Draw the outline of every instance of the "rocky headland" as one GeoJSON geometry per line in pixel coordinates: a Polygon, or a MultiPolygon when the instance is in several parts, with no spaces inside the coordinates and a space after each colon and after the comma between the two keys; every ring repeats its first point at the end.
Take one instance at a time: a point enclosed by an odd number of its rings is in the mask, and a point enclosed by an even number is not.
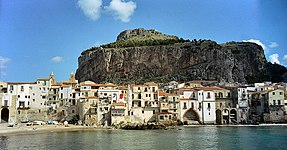
{"type": "Polygon", "coordinates": [[[190,41],[174,36],[163,34],[155,30],[147,30],[141,28],[137,29],[124,31],[119,34],[116,41],[99,47],[93,47],[84,51],[78,59],[78,68],[76,74],[76,78],[80,81],[90,80],[96,82],[131,83],[141,83],[149,81],[164,82],[174,80],[178,81],[201,80],[213,80],[231,82],[257,82],[261,80],[284,80],[287,76],[285,67],[267,62],[262,47],[254,43],[244,42],[228,42],[223,44],[219,44],[214,41],[208,40],[195,40],[190,41]]]}

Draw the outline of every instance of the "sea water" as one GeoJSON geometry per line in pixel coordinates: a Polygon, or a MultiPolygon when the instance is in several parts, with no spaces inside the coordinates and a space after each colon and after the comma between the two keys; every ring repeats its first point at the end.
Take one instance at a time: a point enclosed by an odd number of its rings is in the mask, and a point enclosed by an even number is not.
{"type": "Polygon", "coordinates": [[[273,149],[271,150],[278,149],[287,150],[287,126],[254,126],[250,127],[206,126],[196,127],[180,127],[175,129],[163,130],[107,130],[85,131],[53,132],[23,135],[16,135],[0,136],[0,150],[19,150],[26,149],[28,150],[33,149],[37,150],[41,149],[56,150],[90,150],[95,149],[103,150],[116,149],[120,150],[125,149],[129,150],[142,149],[151,150],[156,149],[163,150],[186,149],[192,149],[196,150],[201,149],[209,149],[213,150],[222,149],[230,150],[241,149],[273,149]]]}

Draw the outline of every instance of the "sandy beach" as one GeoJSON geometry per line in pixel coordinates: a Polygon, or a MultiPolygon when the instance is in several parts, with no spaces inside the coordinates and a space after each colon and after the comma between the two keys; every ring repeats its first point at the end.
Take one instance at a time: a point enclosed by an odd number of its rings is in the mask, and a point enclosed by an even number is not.
{"type": "Polygon", "coordinates": [[[70,125],[70,124],[66,127],[63,125],[39,125],[27,126],[23,124],[15,126],[16,127],[8,127],[8,124],[0,124],[0,136],[8,135],[15,134],[13,135],[26,134],[31,134],[53,132],[57,132],[76,131],[84,131],[101,130],[105,129],[101,127],[94,127],[82,126],[70,125]]]}

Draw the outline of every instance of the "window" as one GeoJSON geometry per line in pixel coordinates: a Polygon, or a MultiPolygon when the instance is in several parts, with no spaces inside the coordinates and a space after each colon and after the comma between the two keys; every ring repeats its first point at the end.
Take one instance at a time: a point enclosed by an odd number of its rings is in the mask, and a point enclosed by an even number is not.
{"type": "Polygon", "coordinates": [[[228,92],[228,97],[230,97],[230,92],[228,92]]]}
{"type": "Polygon", "coordinates": [[[152,91],[155,92],[155,87],[152,87],[152,91]]]}
{"type": "Polygon", "coordinates": [[[144,114],[144,110],[142,110],[142,114],[144,114]]]}
{"type": "Polygon", "coordinates": [[[171,119],[171,116],[169,114],[169,119],[171,119]]]}
{"type": "Polygon", "coordinates": [[[20,98],[20,95],[18,95],[18,98],[20,98]]]}
{"type": "Polygon", "coordinates": [[[283,95],[283,92],[280,92],[280,95],[283,95]]]}
{"type": "Polygon", "coordinates": [[[153,110],[153,114],[155,114],[155,110],[153,110]]]}
{"type": "Polygon", "coordinates": [[[279,99],[278,101],[278,105],[281,105],[281,101],[279,99]]]}
{"type": "Polygon", "coordinates": [[[141,99],[141,94],[138,94],[138,99],[141,99]]]}
{"type": "Polygon", "coordinates": [[[274,99],[273,101],[273,105],[276,105],[276,101],[274,99]]]}
{"type": "Polygon", "coordinates": [[[25,95],[25,98],[27,98],[27,95],[25,95]]]}
{"type": "Polygon", "coordinates": [[[146,87],[144,91],[147,92],[147,88],[146,87]]]}
{"type": "Polygon", "coordinates": [[[194,103],[192,101],[191,103],[191,107],[193,110],[194,106],[194,103]]]}
{"type": "Polygon", "coordinates": [[[146,97],[148,97],[148,94],[146,94],[146,97]]]}
{"type": "Polygon", "coordinates": [[[200,111],[201,107],[201,102],[199,102],[199,108],[198,108],[200,111]]]}
{"type": "Polygon", "coordinates": [[[210,109],[211,105],[210,107],[210,103],[208,103],[208,109],[210,109]]]}
{"type": "Polygon", "coordinates": [[[138,87],[138,91],[140,91],[140,87],[138,87]]]}
{"type": "Polygon", "coordinates": [[[4,100],[4,106],[6,106],[7,108],[8,104],[8,100],[4,100]]]}
{"type": "Polygon", "coordinates": [[[28,100],[28,105],[30,105],[30,102],[28,100]]]}
{"type": "Polygon", "coordinates": [[[164,118],[164,116],[160,116],[160,120],[163,120],[164,118]]]}
{"type": "Polygon", "coordinates": [[[154,99],[157,99],[157,94],[154,94],[154,99]]]}
{"type": "Polygon", "coordinates": [[[14,90],[13,85],[10,85],[10,90],[13,91],[14,90]]]}
{"type": "Polygon", "coordinates": [[[184,102],[184,104],[183,109],[187,109],[186,102],[184,102]]]}
{"type": "Polygon", "coordinates": [[[72,113],[75,113],[75,110],[72,110],[72,113]]]}
{"type": "Polygon", "coordinates": [[[221,92],[219,92],[219,98],[222,98],[223,97],[223,93],[221,92]]]}
{"type": "Polygon", "coordinates": [[[215,97],[217,97],[217,93],[215,93],[215,97]]]}
{"type": "Polygon", "coordinates": [[[207,92],[207,98],[211,98],[210,93],[211,92],[207,92]]]}
{"type": "Polygon", "coordinates": [[[272,92],[273,95],[275,95],[275,92],[272,92]]]}
{"type": "Polygon", "coordinates": [[[24,86],[21,86],[21,90],[23,93],[24,90],[24,86]]]}
{"type": "Polygon", "coordinates": [[[131,115],[133,115],[133,112],[131,112],[131,115]]]}

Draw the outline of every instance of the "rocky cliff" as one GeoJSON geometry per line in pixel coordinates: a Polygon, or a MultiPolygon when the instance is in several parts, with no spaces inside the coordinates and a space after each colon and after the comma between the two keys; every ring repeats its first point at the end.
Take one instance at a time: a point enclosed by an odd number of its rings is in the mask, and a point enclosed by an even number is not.
{"type": "Polygon", "coordinates": [[[171,36],[163,34],[154,30],[135,29],[124,31],[120,33],[113,45],[97,47],[84,51],[78,59],[78,68],[76,74],[76,78],[80,81],[91,80],[95,82],[112,82],[116,83],[131,82],[141,82],[152,81],[163,82],[172,80],[185,81],[202,79],[209,80],[223,80],[233,82],[246,82],[246,77],[251,77],[263,70],[267,62],[262,47],[254,43],[236,42],[231,42],[223,44],[217,44],[216,42],[208,40],[194,40],[190,42],[179,38],[175,36],[171,36]],[[170,43],[162,42],[168,40],[170,43]],[[126,42],[120,44],[119,41],[126,42]]]}

